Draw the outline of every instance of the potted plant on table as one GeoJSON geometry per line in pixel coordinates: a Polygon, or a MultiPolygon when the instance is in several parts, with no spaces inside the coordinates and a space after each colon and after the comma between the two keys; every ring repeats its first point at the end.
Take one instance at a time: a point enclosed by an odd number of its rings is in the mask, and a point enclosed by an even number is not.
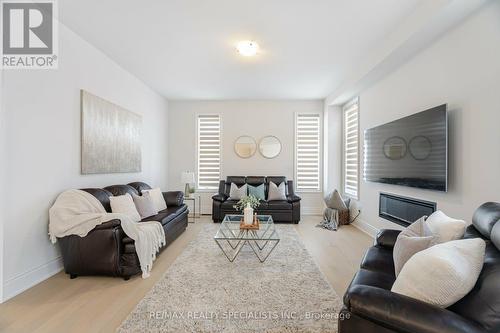
{"type": "Polygon", "coordinates": [[[233,207],[239,211],[243,211],[244,219],[244,223],[247,224],[252,224],[253,222],[253,213],[254,209],[258,207],[260,203],[259,199],[252,195],[249,195],[239,200],[239,202],[233,207]]]}

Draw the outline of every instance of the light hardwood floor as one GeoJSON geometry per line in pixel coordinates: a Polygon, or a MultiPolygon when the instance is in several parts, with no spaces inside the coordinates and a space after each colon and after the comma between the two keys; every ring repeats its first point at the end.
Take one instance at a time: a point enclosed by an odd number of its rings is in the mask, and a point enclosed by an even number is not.
{"type": "MultiPolygon", "coordinates": [[[[128,281],[119,278],[99,277],[82,277],[72,280],[65,274],[61,272],[10,300],[0,305],[0,332],[48,332],[52,333],[65,332],[113,332],[143,297],[159,279],[191,240],[195,238],[205,223],[212,223],[210,216],[204,216],[195,223],[190,223],[186,232],[184,233],[160,255],[156,261],[150,278],[144,280],[138,276],[128,281]]],[[[337,232],[333,232],[314,227],[321,218],[316,216],[306,216],[296,228],[308,250],[339,296],[342,296],[357,268],[365,251],[372,243],[371,237],[352,226],[343,226],[337,232]]]]}

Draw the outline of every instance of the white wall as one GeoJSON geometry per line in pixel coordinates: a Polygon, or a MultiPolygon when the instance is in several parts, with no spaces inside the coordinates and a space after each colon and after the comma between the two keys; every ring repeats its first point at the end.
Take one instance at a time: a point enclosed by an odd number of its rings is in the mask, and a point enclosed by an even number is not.
{"type": "Polygon", "coordinates": [[[48,237],[48,209],[61,191],[69,188],[100,187],[113,184],[120,184],[141,180],[167,189],[168,113],[168,103],[163,97],[153,91],[102,53],[61,24],[59,33],[60,39],[59,70],[4,71],[3,92],[7,126],[7,152],[2,163],[7,162],[7,177],[2,200],[5,204],[5,221],[3,286],[4,300],[61,270],[61,261],[58,247],[51,244],[48,237]],[[130,174],[80,175],[80,89],[86,90],[143,116],[143,129],[142,172],[130,174]]]}
{"type": "Polygon", "coordinates": [[[449,193],[444,193],[384,184],[361,182],[360,199],[362,212],[361,221],[375,228],[397,228],[397,225],[378,218],[378,194],[382,191],[434,201],[438,203],[438,208],[450,215],[470,222],[474,210],[482,203],[488,201],[500,201],[500,178],[498,174],[500,167],[500,129],[500,2],[496,1],[484,7],[391,74],[360,94],[360,120],[361,134],[366,129],[412,114],[443,103],[448,103],[449,111],[449,193]]]}
{"type": "MultiPolygon", "coordinates": [[[[185,185],[180,182],[181,172],[187,170],[196,171],[196,115],[203,113],[217,113],[222,115],[222,178],[233,175],[283,175],[290,179],[294,179],[294,113],[299,112],[306,112],[323,114],[323,101],[311,101],[169,101],[169,183],[173,189],[183,190],[185,185]],[[282,143],[282,151],[276,159],[264,159],[258,152],[252,157],[248,159],[239,158],[234,152],[233,145],[236,139],[242,135],[249,135],[255,138],[257,142],[266,135],[273,135],[279,138],[282,143]]],[[[322,205],[322,193],[300,193],[303,199],[301,208],[303,213],[321,213],[322,205]]],[[[211,202],[210,198],[213,193],[203,195],[202,202],[203,214],[211,214],[211,202]]]]}

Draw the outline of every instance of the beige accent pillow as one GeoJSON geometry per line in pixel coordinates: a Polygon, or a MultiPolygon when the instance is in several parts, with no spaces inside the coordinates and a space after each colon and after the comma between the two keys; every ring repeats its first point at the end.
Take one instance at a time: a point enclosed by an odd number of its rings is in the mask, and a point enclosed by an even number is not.
{"type": "Polygon", "coordinates": [[[155,189],[143,190],[142,189],[142,193],[149,193],[155,205],[157,211],[159,212],[166,209],[167,205],[164,198],[160,188],[153,188],[155,189]]]}
{"type": "Polygon", "coordinates": [[[285,182],[282,182],[278,187],[272,180],[269,184],[268,195],[268,201],[277,200],[287,200],[286,195],[286,186],[285,182]]]}
{"type": "Polygon", "coordinates": [[[429,216],[426,221],[427,224],[432,233],[438,236],[438,243],[443,243],[448,241],[461,239],[464,235],[467,224],[465,221],[449,217],[441,211],[438,210],[429,216]]]}
{"type": "Polygon", "coordinates": [[[425,221],[426,215],[410,225],[399,234],[395,243],[393,251],[393,255],[396,277],[397,277],[405,264],[413,255],[434,245],[437,243],[437,238],[430,230],[425,221]]]}
{"type": "Polygon", "coordinates": [[[112,213],[118,213],[123,214],[128,216],[135,222],[142,220],[135,206],[131,195],[127,193],[127,194],[119,196],[110,196],[110,204],[112,213]]]}
{"type": "Polygon", "coordinates": [[[154,202],[149,192],[143,192],[141,197],[137,195],[133,194],[133,200],[137,210],[139,214],[142,219],[152,216],[157,215],[158,213],[154,202]]]}
{"type": "Polygon", "coordinates": [[[404,266],[392,287],[391,291],[400,294],[410,297],[444,308],[448,307],[461,299],[472,290],[476,283],[483,266],[485,251],[485,241],[479,238],[450,241],[435,245],[412,256],[404,266]]]}

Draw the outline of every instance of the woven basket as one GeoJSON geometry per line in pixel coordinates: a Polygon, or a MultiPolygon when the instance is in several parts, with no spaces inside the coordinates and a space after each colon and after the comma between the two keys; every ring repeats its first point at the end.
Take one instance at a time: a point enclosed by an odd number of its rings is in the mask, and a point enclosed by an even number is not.
{"type": "Polygon", "coordinates": [[[340,224],[338,225],[345,225],[350,223],[350,221],[349,210],[340,210],[338,213],[339,219],[338,223],[340,224]]]}

